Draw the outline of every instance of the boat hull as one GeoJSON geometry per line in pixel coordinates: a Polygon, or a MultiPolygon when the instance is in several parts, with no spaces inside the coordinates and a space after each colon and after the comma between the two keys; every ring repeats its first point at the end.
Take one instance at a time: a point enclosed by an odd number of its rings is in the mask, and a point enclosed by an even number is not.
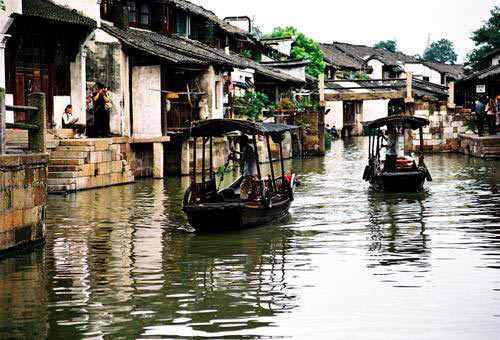
{"type": "Polygon", "coordinates": [[[220,203],[198,204],[189,204],[184,207],[184,211],[188,218],[190,224],[195,230],[207,232],[214,231],[235,230],[258,226],[278,220],[288,215],[291,202],[287,200],[282,202],[274,204],[271,208],[266,208],[259,202],[239,203],[220,203]]]}
{"type": "Polygon", "coordinates": [[[386,191],[391,192],[415,192],[423,189],[426,178],[424,173],[421,171],[409,171],[405,172],[398,172],[384,173],[378,174],[372,179],[371,184],[378,190],[386,191]]]}

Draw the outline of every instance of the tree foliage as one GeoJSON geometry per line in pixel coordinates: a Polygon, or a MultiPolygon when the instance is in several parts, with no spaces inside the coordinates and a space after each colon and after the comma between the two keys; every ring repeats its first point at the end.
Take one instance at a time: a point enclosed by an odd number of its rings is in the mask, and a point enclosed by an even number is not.
{"type": "Polygon", "coordinates": [[[441,63],[455,63],[457,60],[457,55],[454,49],[453,43],[447,39],[441,39],[438,41],[434,42],[425,50],[423,58],[426,61],[431,61],[441,63]]]}
{"type": "Polygon", "coordinates": [[[323,60],[323,53],[318,43],[312,39],[307,37],[292,26],[287,27],[276,27],[273,31],[271,35],[267,35],[268,38],[289,37],[296,37],[296,40],[292,46],[291,55],[292,58],[303,59],[301,58],[307,59],[311,62],[306,67],[306,72],[311,75],[316,77],[321,74],[324,73],[325,67],[323,60]]]}
{"type": "Polygon", "coordinates": [[[486,55],[496,49],[500,48],[500,6],[496,6],[491,12],[491,17],[486,21],[482,27],[472,33],[471,39],[475,42],[476,48],[467,54],[467,58],[473,69],[476,71],[489,66],[488,61],[484,59],[486,55]]]}
{"type": "Polygon", "coordinates": [[[374,45],[374,48],[380,48],[385,49],[391,52],[397,52],[397,41],[395,40],[388,40],[384,41],[382,40],[380,41],[374,45]]]}

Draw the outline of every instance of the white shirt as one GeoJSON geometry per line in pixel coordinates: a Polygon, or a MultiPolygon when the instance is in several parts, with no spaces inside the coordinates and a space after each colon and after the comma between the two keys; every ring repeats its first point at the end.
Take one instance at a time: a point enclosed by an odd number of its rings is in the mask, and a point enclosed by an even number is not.
{"type": "Polygon", "coordinates": [[[63,120],[64,124],[68,125],[72,123],[73,121],[73,117],[72,113],[64,112],[63,115],[63,120]]]}
{"type": "Polygon", "coordinates": [[[243,151],[242,162],[243,160],[244,167],[243,176],[252,176],[257,175],[257,169],[255,153],[253,146],[251,144],[247,144],[243,151]]]}
{"type": "Polygon", "coordinates": [[[399,147],[398,134],[395,132],[389,132],[388,139],[388,147],[386,153],[388,155],[398,155],[399,153],[399,147]]]}

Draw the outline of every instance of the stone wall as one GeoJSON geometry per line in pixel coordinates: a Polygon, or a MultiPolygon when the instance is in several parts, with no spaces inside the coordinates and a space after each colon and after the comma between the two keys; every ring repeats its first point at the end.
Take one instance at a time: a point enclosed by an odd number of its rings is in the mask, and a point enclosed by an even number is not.
{"type": "MultiPolygon", "coordinates": [[[[449,152],[458,152],[460,145],[459,134],[472,133],[469,129],[467,122],[471,118],[471,111],[460,107],[453,109],[447,108],[446,103],[437,103],[417,101],[415,109],[415,116],[426,118],[430,121],[430,125],[423,128],[424,152],[444,153],[449,152]]],[[[412,134],[413,146],[413,151],[418,151],[420,148],[420,138],[418,130],[414,130],[412,134]]]]}
{"type": "Polygon", "coordinates": [[[459,152],[463,154],[470,155],[475,157],[484,158],[493,158],[500,159],[500,138],[496,136],[491,136],[479,137],[476,135],[468,135],[462,134],[459,136],[460,140],[459,152]]]}
{"type": "Polygon", "coordinates": [[[138,178],[143,177],[152,177],[153,175],[154,158],[153,151],[153,143],[146,143],[128,144],[125,145],[127,158],[134,175],[134,177],[138,178]]]}
{"type": "Polygon", "coordinates": [[[45,237],[45,219],[47,184],[47,174],[48,154],[33,154],[31,155],[6,155],[0,156],[0,253],[43,241],[45,237]]]}
{"type": "Polygon", "coordinates": [[[124,137],[116,137],[114,138],[90,139],[70,139],[60,140],[58,146],[52,151],[50,156],[49,175],[48,183],[50,192],[60,192],[84,190],[134,182],[134,177],[129,165],[127,156],[127,144],[128,138],[124,137]]]}

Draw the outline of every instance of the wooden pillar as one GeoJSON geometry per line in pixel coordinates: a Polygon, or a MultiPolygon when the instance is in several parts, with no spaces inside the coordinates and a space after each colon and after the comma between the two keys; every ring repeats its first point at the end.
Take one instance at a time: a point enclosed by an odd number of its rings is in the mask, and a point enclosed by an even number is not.
{"type": "Polygon", "coordinates": [[[260,180],[262,179],[261,169],[260,166],[260,162],[259,157],[257,145],[257,139],[256,135],[253,135],[253,143],[255,155],[257,169],[259,181],[260,180]]]}
{"type": "Polygon", "coordinates": [[[204,187],[206,182],[205,178],[206,166],[205,167],[206,159],[206,155],[205,157],[206,149],[206,141],[205,137],[202,137],[202,182],[204,187]]]}
{"type": "Polygon", "coordinates": [[[164,147],[163,143],[153,143],[153,178],[158,179],[163,179],[164,177],[164,147]]]}
{"type": "Polygon", "coordinates": [[[189,139],[186,139],[186,140],[182,142],[181,147],[180,155],[181,161],[180,167],[181,175],[185,176],[189,176],[190,174],[190,156],[189,139]]]}
{"type": "Polygon", "coordinates": [[[198,138],[194,137],[193,142],[193,174],[192,179],[193,177],[193,183],[196,183],[196,171],[197,153],[197,139],[198,138]]]}
{"type": "Polygon", "coordinates": [[[271,148],[270,144],[269,135],[267,135],[266,138],[267,147],[268,151],[268,155],[270,164],[272,180],[273,184],[274,189],[275,187],[275,178],[273,162],[272,157],[271,148]]]}
{"type": "Polygon", "coordinates": [[[419,166],[422,166],[423,164],[423,163],[424,155],[423,157],[424,151],[424,142],[423,133],[423,129],[421,126],[419,129],[420,145],[420,149],[419,166]]]}
{"type": "Polygon", "coordinates": [[[4,88],[0,88],[0,155],[1,155],[6,153],[6,139],[5,135],[6,131],[6,120],[5,99],[5,90],[4,88]]]}
{"type": "Polygon", "coordinates": [[[413,93],[413,87],[412,89],[413,83],[413,73],[411,72],[406,72],[406,94],[405,103],[412,103],[414,102],[413,93]]]}
{"type": "Polygon", "coordinates": [[[453,109],[456,107],[455,104],[455,83],[453,82],[449,82],[448,87],[448,108],[453,109]]]}
{"type": "Polygon", "coordinates": [[[213,173],[213,137],[211,136],[209,141],[210,143],[210,173],[209,178],[212,179],[213,173]]]}
{"type": "Polygon", "coordinates": [[[284,159],[282,144],[282,140],[280,140],[279,146],[280,150],[280,154],[281,166],[282,177],[283,179],[285,178],[285,174],[284,159]]]}
{"type": "Polygon", "coordinates": [[[28,95],[28,106],[33,106],[38,108],[40,110],[37,112],[32,112],[28,113],[28,124],[34,124],[39,126],[39,130],[35,131],[31,130],[29,132],[29,145],[30,151],[35,152],[46,153],[46,107],[45,94],[40,92],[36,92],[28,95]]]}

